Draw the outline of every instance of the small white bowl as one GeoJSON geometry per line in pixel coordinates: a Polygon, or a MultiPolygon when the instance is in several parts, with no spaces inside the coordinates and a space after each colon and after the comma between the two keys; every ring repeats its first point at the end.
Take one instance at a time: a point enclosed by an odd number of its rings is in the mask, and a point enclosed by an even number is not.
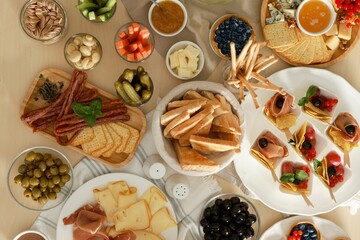
{"type": "MultiPolygon", "coordinates": [[[[185,7],[180,1],[176,0],[169,0],[179,5],[182,9],[184,13],[184,20],[181,27],[180,27],[178,31],[171,33],[167,34],[159,31],[155,28],[152,22],[151,17],[153,10],[156,5],[155,3],[152,4],[148,12],[148,20],[152,29],[158,34],[165,37],[171,37],[176,35],[180,33],[185,27],[187,23],[188,19],[188,15],[187,11],[185,7]]],[[[166,1],[170,1],[168,0],[157,0],[158,3],[166,1]]]]}
{"type": "Polygon", "coordinates": [[[38,231],[32,230],[27,230],[25,231],[20,233],[13,238],[13,240],[28,239],[38,239],[38,237],[39,237],[43,238],[40,240],[48,240],[49,238],[42,233],[38,231]]]}
{"type": "Polygon", "coordinates": [[[182,80],[188,80],[194,78],[202,71],[204,64],[204,55],[202,49],[196,44],[190,41],[182,41],[175,43],[168,51],[166,55],[166,65],[169,72],[175,77],[182,80]],[[196,71],[192,77],[190,78],[186,78],[178,76],[175,69],[172,69],[170,66],[170,55],[176,51],[180,50],[181,49],[185,49],[186,45],[187,46],[190,45],[199,50],[200,50],[200,53],[198,57],[199,59],[198,63],[198,67],[196,71]]]}
{"type": "Polygon", "coordinates": [[[336,13],[334,8],[331,2],[327,0],[303,0],[297,9],[296,14],[296,19],[297,25],[302,32],[308,35],[313,36],[319,36],[329,31],[330,29],[333,25],[335,21],[336,17],[336,13]],[[324,3],[329,8],[331,16],[330,17],[330,21],[327,27],[322,30],[323,31],[317,32],[310,32],[303,28],[300,23],[300,17],[299,19],[300,12],[304,5],[312,1],[318,1],[324,3]]]}

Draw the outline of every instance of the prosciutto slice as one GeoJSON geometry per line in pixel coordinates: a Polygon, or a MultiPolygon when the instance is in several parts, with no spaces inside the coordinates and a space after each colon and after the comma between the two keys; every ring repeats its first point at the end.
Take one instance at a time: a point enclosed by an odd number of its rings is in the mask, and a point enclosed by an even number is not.
{"type": "Polygon", "coordinates": [[[275,117],[275,118],[288,113],[292,110],[293,100],[294,102],[294,97],[286,92],[285,95],[279,94],[281,93],[277,93],[273,95],[265,105],[265,108],[267,108],[272,116],[275,117]],[[278,107],[276,103],[277,103],[278,100],[283,100],[283,103],[281,108],[278,107]]]}
{"type": "Polygon", "coordinates": [[[287,146],[283,146],[277,137],[271,133],[272,132],[267,131],[258,138],[257,145],[260,152],[261,153],[267,158],[271,159],[272,158],[280,158],[284,157],[288,155],[288,151],[286,147],[287,146]],[[259,145],[259,140],[263,138],[265,138],[267,141],[267,146],[263,148],[259,145]]]}
{"type": "Polygon", "coordinates": [[[73,240],[109,240],[109,238],[106,233],[104,228],[101,229],[94,234],[92,234],[79,228],[74,226],[73,235],[73,240]]]}
{"type": "Polygon", "coordinates": [[[94,234],[99,231],[99,230],[103,225],[104,220],[105,222],[106,217],[97,213],[91,211],[85,210],[81,210],[78,215],[77,217],[76,224],[81,230],[94,234]]]}
{"type": "Polygon", "coordinates": [[[346,113],[340,113],[336,119],[335,120],[334,125],[339,129],[340,129],[343,134],[344,140],[354,143],[356,143],[359,141],[360,137],[360,133],[359,126],[355,118],[349,113],[345,112],[346,113]],[[353,134],[349,134],[346,130],[346,126],[347,128],[349,126],[354,126],[355,130],[353,134]]]}
{"type": "Polygon", "coordinates": [[[114,237],[115,238],[110,237],[110,240],[136,240],[136,235],[131,231],[125,231],[121,233],[114,237]]]}

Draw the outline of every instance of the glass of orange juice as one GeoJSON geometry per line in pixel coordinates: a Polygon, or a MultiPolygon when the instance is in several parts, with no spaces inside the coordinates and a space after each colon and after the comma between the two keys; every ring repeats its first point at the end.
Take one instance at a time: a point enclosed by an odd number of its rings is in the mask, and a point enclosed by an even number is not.
{"type": "Polygon", "coordinates": [[[323,34],[327,32],[331,28],[334,23],[336,16],[336,14],[331,2],[327,0],[306,0],[301,3],[297,9],[296,18],[297,24],[301,31],[309,35],[314,36],[318,36],[323,34]]]}

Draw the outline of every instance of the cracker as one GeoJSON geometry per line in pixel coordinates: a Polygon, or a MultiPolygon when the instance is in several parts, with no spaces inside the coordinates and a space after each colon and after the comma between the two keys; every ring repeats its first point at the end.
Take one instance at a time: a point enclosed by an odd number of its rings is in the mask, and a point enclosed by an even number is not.
{"type": "Polygon", "coordinates": [[[98,126],[93,127],[94,137],[92,141],[85,143],[81,145],[84,152],[89,154],[97,150],[98,150],[106,145],[106,141],[105,134],[102,129],[101,125],[96,125],[98,126]]]}
{"type": "Polygon", "coordinates": [[[76,146],[81,145],[85,143],[90,142],[93,138],[94,140],[94,133],[93,129],[89,127],[90,128],[86,128],[80,131],[80,133],[71,141],[71,145],[76,146]]]}
{"type": "Polygon", "coordinates": [[[125,128],[129,130],[130,132],[130,137],[128,141],[124,150],[125,153],[129,153],[133,152],[137,144],[138,140],[140,136],[139,131],[136,129],[132,127],[121,122],[117,122],[116,124],[125,128]]]}
{"type": "Polygon", "coordinates": [[[288,24],[287,22],[281,22],[279,23],[272,24],[264,26],[264,32],[265,38],[268,42],[268,47],[272,48],[283,47],[295,44],[299,39],[295,29],[289,29],[288,24]]]}
{"type": "Polygon", "coordinates": [[[114,152],[115,152],[117,148],[119,148],[122,143],[122,139],[120,135],[119,135],[107,124],[103,125],[105,126],[110,134],[112,139],[113,139],[114,143],[113,147],[111,148],[107,151],[102,154],[102,156],[107,157],[111,157],[114,152]]]}
{"type": "Polygon", "coordinates": [[[109,123],[109,126],[121,137],[122,141],[121,145],[114,151],[117,153],[121,153],[125,151],[126,145],[127,145],[131,135],[130,130],[126,128],[115,123],[109,123]]]}
{"type": "Polygon", "coordinates": [[[111,149],[114,145],[114,142],[107,128],[103,125],[100,126],[102,127],[106,140],[106,145],[98,150],[95,151],[90,154],[94,156],[96,157],[99,157],[104,153],[111,149]]]}

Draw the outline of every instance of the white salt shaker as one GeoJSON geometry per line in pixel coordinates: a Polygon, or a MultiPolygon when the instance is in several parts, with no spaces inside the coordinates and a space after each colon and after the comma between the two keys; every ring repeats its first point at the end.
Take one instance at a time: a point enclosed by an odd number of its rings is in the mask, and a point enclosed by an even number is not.
{"type": "Polygon", "coordinates": [[[143,169],[144,173],[148,178],[155,179],[160,179],[165,176],[166,170],[165,165],[164,165],[160,156],[156,154],[157,155],[152,155],[148,157],[148,158],[143,164],[143,169]]]}
{"type": "Polygon", "coordinates": [[[189,195],[190,191],[190,186],[188,178],[186,176],[179,174],[174,174],[167,178],[165,185],[165,189],[168,195],[173,198],[180,199],[184,199],[189,195]]]}

